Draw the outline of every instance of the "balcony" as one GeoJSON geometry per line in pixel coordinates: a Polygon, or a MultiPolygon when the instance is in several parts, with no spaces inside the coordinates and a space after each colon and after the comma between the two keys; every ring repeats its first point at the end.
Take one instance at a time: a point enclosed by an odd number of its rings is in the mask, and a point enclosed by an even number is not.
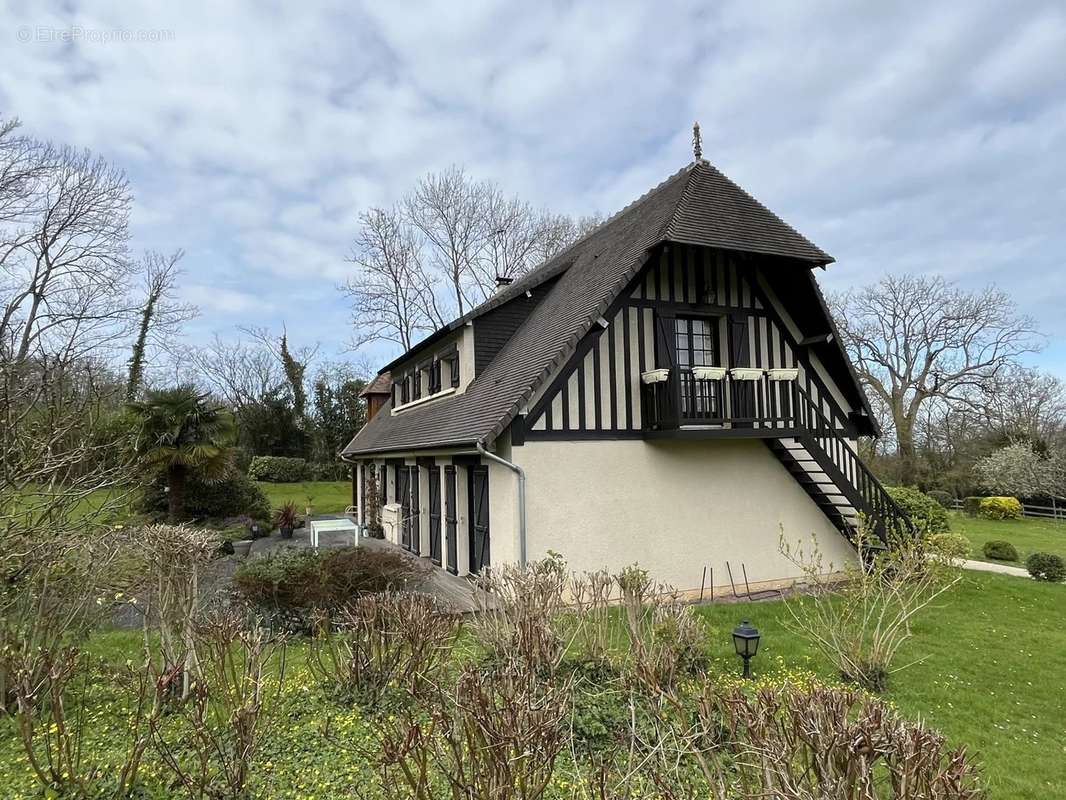
{"type": "Polygon", "coordinates": [[[694,367],[649,370],[642,375],[641,400],[643,427],[648,438],[665,438],[681,435],[726,436],[764,438],[793,435],[804,426],[801,417],[806,404],[801,402],[796,370],[747,368],[694,367]]]}

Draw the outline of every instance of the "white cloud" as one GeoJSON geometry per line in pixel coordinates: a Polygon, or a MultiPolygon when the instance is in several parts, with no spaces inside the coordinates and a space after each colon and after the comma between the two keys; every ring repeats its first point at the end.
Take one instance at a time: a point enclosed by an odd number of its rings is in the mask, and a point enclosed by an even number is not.
{"type": "MultiPolygon", "coordinates": [[[[5,10],[6,34],[0,36],[0,114],[21,116],[28,132],[96,150],[127,168],[135,188],[134,247],[186,248],[187,295],[205,310],[192,335],[240,323],[299,319],[298,334],[337,349],[346,337],[347,312],[334,286],[348,273],[345,260],[358,211],[395,201],[419,174],[454,162],[558,211],[612,213],[687,162],[691,121],[702,121],[706,156],[840,260],[822,279],[837,288],[893,270],[937,271],[973,285],[999,280],[1056,335],[1066,333],[1059,309],[1066,299],[1060,254],[1066,250],[1066,158],[1066,11],[1057,2],[948,2],[927,6],[843,2],[703,3],[391,3],[304,5],[193,2],[152,7],[104,0],[89,7],[17,3],[5,10]],[[14,33],[22,26],[172,31],[172,41],[157,43],[19,43],[14,33]]],[[[1066,353],[1051,352],[1047,363],[1066,366],[1066,353]]]]}

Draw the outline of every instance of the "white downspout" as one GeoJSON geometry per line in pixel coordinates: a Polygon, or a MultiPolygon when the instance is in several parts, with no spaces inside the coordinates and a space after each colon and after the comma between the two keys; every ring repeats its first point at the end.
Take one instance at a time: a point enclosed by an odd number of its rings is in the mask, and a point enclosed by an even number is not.
{"type": "Polygon", "coordinates": [[[519,566],[525,567],[527,560],[526,525],[526,512],[525,499],[526,477],[524,470],[516,464],[486,450],[480,440],[475,443],[480,455],[507,468],[516,474],[518,485],[519,544],[519,566]]]}

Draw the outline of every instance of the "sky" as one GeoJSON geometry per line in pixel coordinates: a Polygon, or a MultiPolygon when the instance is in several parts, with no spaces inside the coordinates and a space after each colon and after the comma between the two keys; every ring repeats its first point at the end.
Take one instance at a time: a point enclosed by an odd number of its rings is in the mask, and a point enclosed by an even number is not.
{"type": "MultiPolygon", "coordinates": [[[[244,325],[285,326],[296,345],[319,343],[326,354],[342,353],[350,328],[346,302],[337,288],[351,272],[348,256],[359,211],[394,202],[424,173],[457,164],[544,208],[575,214],[613,213],[691,160],[691,123],[701,122],[704,156],[838,260],[818,277],[829,291],[870,283],[887,272],[937,273],[970,289],[996,283],[1039,323],[1049,345],[1032,363],[1066,376],[1066,2],[947,0],[939,2],[538,2],[303,2],[59,3],[0,0],[0,116],[20,118],[25,133],[98,152],[127,171],[134,191],[133,249],[186,250],[182,296],[202,312],[186,331],[193,343],[244,325]]],[[[362,355],[382,364],[394,353],[380,346],[362,355]]]]}

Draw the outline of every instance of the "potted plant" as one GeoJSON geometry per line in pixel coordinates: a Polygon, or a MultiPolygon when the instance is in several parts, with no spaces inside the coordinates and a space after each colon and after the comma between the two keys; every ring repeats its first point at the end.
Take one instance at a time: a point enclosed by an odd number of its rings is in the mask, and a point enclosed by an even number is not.
{"type": "Polygon", "coordinates": [[[293,531],[297,523],[297,510],[294,502],[290,501],[281,506],[276,512],[274,519],[274,525],[280,529],[282,539],[291,539],[293,535],[293,531]]]}

